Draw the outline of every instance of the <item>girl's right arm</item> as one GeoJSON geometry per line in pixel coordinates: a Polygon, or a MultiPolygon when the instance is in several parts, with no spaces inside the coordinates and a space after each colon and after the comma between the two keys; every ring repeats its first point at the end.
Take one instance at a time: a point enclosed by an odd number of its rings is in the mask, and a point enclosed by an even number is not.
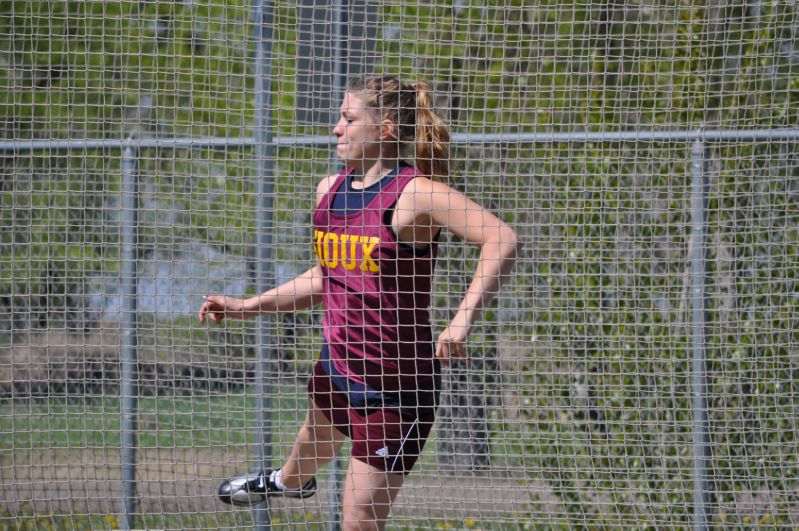
{"type": "MultiPolygon", "coordinates": [[[[245,319],[257,316],[306,309],[321,301],[321,297],[323,290],[323,282],[321,266],[316,265],[304,273],[280,286],[248,299],[241,299],[220,295],[209,295],[204,298],[204,302],[199,311],[199,320],[203,324],[207,318],[218,324],[226,317],[245,319]]],[[[319,205],[322,199],[336,180],[336,175],[323,178],[316,187],[316,204],[319,205]]]]}
{"type": "Polygon", "coordinates": [[[255,316],[295,311],[309,308],[320,301],[323,288],[323,283],[321,267],[317,265],[282,285],[245,300],[221,295],[209,295],[204,298],[204,302],[199,311],[199,320],[203,324],[207,318],[219,325],[226,317],[241,319],[247,319],[255,316]]]}

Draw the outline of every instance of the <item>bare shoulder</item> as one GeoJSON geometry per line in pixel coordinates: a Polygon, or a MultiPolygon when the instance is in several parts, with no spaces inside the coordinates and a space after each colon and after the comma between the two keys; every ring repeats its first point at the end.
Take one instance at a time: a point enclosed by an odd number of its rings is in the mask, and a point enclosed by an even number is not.
{"type": "Polygon", "coordinates": [[[323,178],[318,184],[316,190],[316,205],[318,206],[323,198],[330,190],[337,179],[337,175],[330,175],[323,178]]]}
{"type": "Polygon", "coordinates": [[[408,183],[404,189],[403,193],[407,192],[411,194],[443,193],[448,193],[449,191],[453,191],[449,186],[443,183],[429,179],[428,177],[418,176],[408,183]]]}
{"type": "Polygon", "coordinates": [[[456,191],[444,183],[432,180],[426,177],[419,176],[411,180],[403,190],[400,201],[408,206],[412,206],[417,210],[428,210],[441,203],[452,194],[459,194],[456,191]]]}
{"type": "Polygon", "coordinates": [[[321,179],[317,186],[316,192],[323,195],[330,191],[331,188],[335,182],[338,176],[336,175],[330,175],[321,179]]]}
{"type": "Polygon", "coordinates": [[[405,208],[415,210],[417,214],[430,213],[437,210],[447,209],[453,207],[461,207],[460,202],[466,199],[461,193],[444,183],[423,177],[416,177],[403,189],[398,205],[405,208]]]}
{"type": "Polygon", "coordinates": [[[426,177],[418,176],[409,182],[405,187],[397,203],[396,212],[393,219],[396,233],[400,236],[405,227],[414,227],[414,232],[411,238],[406,235],[405,241],[429,241],[436,228],[442,228],[447,226],[449,222],[447,212],[452,208],[462,208],[462,201],[466,199],[461,194],[444,183],[432,180],[426,177]],[[426,231],[427,237],[418,233],[419,230],[426,231]]]}

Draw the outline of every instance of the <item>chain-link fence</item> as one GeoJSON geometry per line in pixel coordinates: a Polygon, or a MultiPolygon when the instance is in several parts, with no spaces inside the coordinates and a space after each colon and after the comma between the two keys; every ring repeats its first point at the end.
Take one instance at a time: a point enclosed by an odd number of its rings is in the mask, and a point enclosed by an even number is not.
{"type": "MultiPolygon", "coordinates": [[[[323,472],[320,494],[305,501],[275,501],[268,512],[235,510],[214,500],[217,484],[232,475],[281,462],[308,407],[305,384],[321,343],[319,314],[311,311],[217,327],[200,326],[195,316],[205,293],[251,294],[302,272],[313,263],[310,217],[316,183],[337,169],[324,121],[336,108],[347,77],[372,70],[429,80],[454,133],[452,184],[514,226],[525,244],[511,280],[472,333],[469,362],[448,367],[438,428],[394,507],[390,528],[526,528],[798,526],[796,429],[797,213],[796,7],[785,3],[579,4],[556,2],[387,2],[366,4],[171,2],[13,2],[4,4],[0,38],[1,156],[0,315],[0,528],[229,528],[259,525],[324,528],[337,526],[336,466],[323,472]]],[[[444,327],[472,278],[477,250],[445,234],[437,271],[432,309],[436,330],[444,327]]]]}

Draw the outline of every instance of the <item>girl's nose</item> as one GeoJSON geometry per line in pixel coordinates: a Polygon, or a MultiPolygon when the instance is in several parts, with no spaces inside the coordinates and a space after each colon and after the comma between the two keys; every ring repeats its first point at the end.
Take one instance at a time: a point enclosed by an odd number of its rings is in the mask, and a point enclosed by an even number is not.
{"type": "Polygon", "coordinates": [[[332,131],[334,136],[335,136],[339,137],[343,135],[343,128],[340,120],[339,122],[337,122],[332,131]]]}

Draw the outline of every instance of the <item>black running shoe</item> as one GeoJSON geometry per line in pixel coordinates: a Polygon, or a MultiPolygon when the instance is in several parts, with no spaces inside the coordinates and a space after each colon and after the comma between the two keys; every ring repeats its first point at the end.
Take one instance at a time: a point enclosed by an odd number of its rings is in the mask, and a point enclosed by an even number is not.
{"type": "Polygon", "coordinates": [[[274,470],[265,470],[257,473],[238,476],[225,481],[219,486],[218,497],[222,502],[239,506],[251,506],[264,502],[267,496],[280,496],[290,498],[306,498],[315,494],[317,486],[314,477],[299,489],[281,489],[273,482],[274,470]]]}

